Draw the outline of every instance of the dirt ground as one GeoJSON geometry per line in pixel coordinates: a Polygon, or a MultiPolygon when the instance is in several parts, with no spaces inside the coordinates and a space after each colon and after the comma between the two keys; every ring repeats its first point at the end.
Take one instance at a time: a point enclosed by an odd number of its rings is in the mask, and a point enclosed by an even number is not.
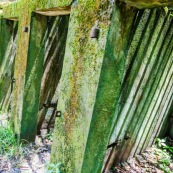
{"type": "MultiPolygon", "coordinates": [[[[50,158],[51,148],[53,137],[52,138],[52,133],[47,134],[47,129],[42,129],[41,131],[41,135],[36,137],[35,143],[32,143],[24,145],[21,146],[18,152],[20,152],[19,153],[12,157],[2,156],[0,156],[0,173],[45,173],[46,171],[47,165],[49,164],[50,158]]],[[[2,115],[1,113],[1,117],[0,121],[1,123],[0,125],[5,126],[8,122],[7,118],[8,116],[6,114],[2,115]]]]}
{"type": "MultiPolygon", "coordinates": [[[[51,133],[47,134],[46,123],[42,126],[41,135],[36,137],[35,143],[26,144],[21,147],[19,151],[20,153],[15,156],[8,158],[5,156],[0,156],[0,173],[46,173],[47,168],[49,164],[50,159],[51,147],[53,138],[51,133]]],[[[120,163],[116,166],[113,169],[110,173],[173,173],[173,153],[173,149],[172,144],[173,146],[173,140],[167,140],[163,142],[159,139],[162,145],[162,148],[159,148],[154,145],[141,154],[136,156],[135,158],[132,158],[125,162],[120,163]],[[171,152],[167,152],[167,150],[163,150],[163,147],[165,147],[165,143],[166,145],[171,152]]],[[[4,118],[2,115],[0,121],[4,126],[7,122],[7,118],[4,114],[4,118]]],[[[53,128],[50,130],[53,131],[53,128]]]]}
{"type": "Polygon", "coordinates": [[[29,144],[23,147],[22,148],[22,154],[21,156],[16,158],[14,157],[7,159],[5,156],[0,158],[0,173],[45,173],[46,171],[46,166],[49,162],[50,158],[51,146],[52,142],[51,141],[47,139],[43,139],[42,137],[37,137],[36,142],[35,144],[29,144]]]}
{"type": "Polygon", "coordinates": [[[114,173],[173,173],[173,162],[171,157],[169,154],[165,154],[162,150],[158,149],[156,146],[152,146],[154,147],[148,149],[143,153],[141,155],[137,155],[136,157],[131,159],[127,162],[119,163],[117,167],[111,172],[114,173]]]}

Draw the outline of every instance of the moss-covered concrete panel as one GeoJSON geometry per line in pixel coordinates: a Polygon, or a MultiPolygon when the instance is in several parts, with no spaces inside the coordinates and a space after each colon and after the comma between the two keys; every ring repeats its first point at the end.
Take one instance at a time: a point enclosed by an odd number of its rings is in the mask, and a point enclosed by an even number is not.
{"type": "Polygon", "coordinates": [[[15,132],[18,134],[20,134],[20,126],[22,115],[23,98],[24,94],[25,76],[26,67],[27,63],[28,52],[30,33],[30,24],[31,20],[30,13],[28,6],[30,4],[26,3],[25,5],[25,9],[21,10],[21,14],[26,14],[23,16],[21,15],[19,18],[18,35],[17,50],[15,64],[14,76],[16,83],[15,81],[15,86],[13,94],[13,109],[12,107],[14,118],[15,116],[15,132]],[[27,32],[24,32],[25,27],[29,28],[27,32]]]}
{"type": "Polygon", "coordinates": [[[111,4],[106,2],[98,1],[89,0],[85,1],[78,1],[78,4],[74,4],[71,14],[67,44],[65,57],[64,62],[62,75],[59,87],[59,95],[58,110],[62,112],[62,117],[57,119],[55,129],[53,146],[52,151],[52,156],[51,160],[55,163],[61,162],[64,166],[63,171],[67,173],[77,173],[81,172],[84,154],[93,110],[95,102],[97,89],[103,60],[106,42],[107,34],[110,22],[111,4]],[[95,25],[96,20],[99,20],[100,35],[98,39],[94,39],[90,38],[91,28],[95,25]]]}
{"type": "MultiPolygon", "coordinates": [[[[22,117],[26,110],[22,109],[27,105],[29,104],[29,100],[30,99],[26,98],[27,92],[25,89],[26,79],[27,81],[27,75],[26,70],[28,71],[29,66],[28,57],[28,50],[30,38],[30,28],[32,12],[38,11],[45,10],[51,11],[53,9],[57,11],[67,10],[69,14],[71,2],[71,0],[62,0],[64,1],[57,0],[51,1],[53,0],[41,0],[43,1],[35,0],[29,0],[31,1],[25,0],[20,0],[18,1],[1,5],[3,12],[2,16],[5,18],[12,20],[18,20],[19,22],[18,38],[17,47],[17,52],[14,70],[15,86],[13,94],[13,99],[12,110],[14,117],[15,131],[19,136],[21,129],[25,129],[21,131],[25,134],[27,127],[28,127],[25,120],[26,120],[26,116],[22,117]],[[22,121],[22,125],[21,127],[21,123],[22,121]],[[25,91],[25,96],[24,94],[25,91]]],[[[30,94],[35,91],[32,91],[39,88],[35,86],[35,88],[30,87],[31,91],[28,91],[30,94]]],[[[32,127],[36,129],[36,125],[37,119],[35,116],[35,122],[34,122],[32,127]]],[[[34,139],[33,137],[31,128],[28,132],[29,135],[32,135],[32,139],[34,139]]],[[[39,98],[35,98],[35,103],[38,101],[39,103],[39,98]]],[[[40,44],[36,45],[33,45],[36,47],[40,44]]],[[[38,109],[36,109],[34,107],[33,111],[38,109]]],[[[35,49],[32,50],[33,54],[35,49]]],[[[38,93],[40,92],[36,92],[36,96],[38,93]]],[[[31,137],[27,137],[28,140],[31,137]]],[[[31,113],[32,115],[31,111],[27,110],[31,113]]],[[[36,66],[36,70],[37,68],[37,64],[36,66]]],[[[24,138],[24,136],[21,137],[24,138]]],[[[37,61],[36,64],[38,63],[37,61]]],[[[31,97],[30,100],[31,102],[31,97]]]]}
{"type": "Polygon", "coordinates": [[[46,9],[58,8],[67,7],[71,5],[72,1],[73,0],[41,0],[43,1],[37,0],[19,0],[19,1],[8,4],[10,5],[5,5],[3,8],[3,16],[6,18],[10,18],[22,16],[24,17],[27,13],[25,10],[29,10],[30,13],[34,11],[46,9]],[[24,10],[22,13],[22,9],[24,10]]]}
{"type": "Polygon", "coordinates": [[[47,19],[45,16],[41,16],[36,14],[32,17],[31,28],[31,33],[30,38],[29,51],[27,60],[27,64],[25,76],[24,96],[23,101],[22,115],[21,124],[20,135],[20,139],[24,139],[30,141],[34,141],[36,135],[37,129],[37,116],[39,108],[39,100],[41,84],[41,81],[43,73],[43,66],[45,50],[46,33],[47,19]]]}
{"type": "Polygon", "coordinates": [[[101,172],[103,164],[104,157],[106,152],[106,150],[110,136],[111,128],[113,124],[115,116],[115,111],[117,107],[121,89],[124,71],[125,71],[125,64],[128,45],[130,41],[130,32],[133,25],[134,18],[135,14],[135,10],[129,9],[125,6],[117,4],[115,6],[113,16],[112,14],[111,26],[108,35],[104,57],[99,82],[95,104],[91,122],[89,134],[86,147],[82,170],[81,172],[84,173],[90,172],[95,173],[101,172]]]}

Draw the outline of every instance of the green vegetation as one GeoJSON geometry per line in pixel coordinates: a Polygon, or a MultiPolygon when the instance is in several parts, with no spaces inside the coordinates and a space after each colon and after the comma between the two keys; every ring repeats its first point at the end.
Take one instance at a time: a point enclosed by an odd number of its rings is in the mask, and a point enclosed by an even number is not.
{"type": "Polygon", "coordinates": [[[169,138],[166,138],[162,139],[156,138],[156,144],[158,148],[156,149],[155,150],[155,154],[159,156],[158,167],[164,171],[166,173],[171,173],[171,169],[170,171],[169,167],[171,163],[173,161],[171,160],[173,155],[173,146],[171,146],[172,144],[172,142],[170,142],[169,138]]]}
{"type": "Polygon", "coordinates": [[[46,173],[61,173],[60,168],[62,164],[61,163],[53,164],[50,163],[48,164],[47,165],[46,173]]]}
{"type": "MultiPolygon", "coordinates": [[[[164,7],[164,10],[167,15],[169,11],[169,8],[168,7],[164,7]]],[[[170,13],[169,16],[170,18],[170,16],[173,17],[173,13],[170,13]]]]}
{"type": "Polygon", "coordinates": [[[51,133],[46,134],[42,137],[44,141],[46,139],[52,142],[53,142],[53,132],[49,132],[51,133]]]}
{"type": "Polygon", "coordinates": [[[4,156],[4,154],[7,159],[9,158],[18,157],[20,157],[22,154],[22,148],[20,143],[20,146],[15,138],[15,136],[12,129],[11,129],[10,125],[7,125],[5,128],[2,124],[0,127],[0,156],[4,156]]]}

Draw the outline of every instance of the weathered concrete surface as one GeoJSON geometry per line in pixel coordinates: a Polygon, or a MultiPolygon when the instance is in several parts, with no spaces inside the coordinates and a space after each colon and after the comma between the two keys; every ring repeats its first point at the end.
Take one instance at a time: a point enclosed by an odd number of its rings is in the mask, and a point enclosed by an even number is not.
{"type": "Polygon", "coordinates": [[[71,6],[72,0],[53,0],[55,1],[49,0],[33,0],[35,1],[29,0],[19,0],[16,2],[10,3],[9,5],[4,7],[3,9],[4,13],[4,17],[7,18],[18,17],[22,15],[20,14],[23,14],[23,18],[26,14],[28,14],[24,12],[22,13],[21,9],[25,9],[27,11],[28,10],[31,12],[29,13],[41,10],[46,10],[56,8],[63,8],[71,6]],[[23,8],[24,7],[26,8],[23,8]]]}
{"type": "MultiPolygon", "coordinates": [[[[62,76],[59,89],[59,101],[58,110],[62,112],[62,117],[57,118],[52,153],[52,162],[57,163],[61,162],[64,166],[63,171],[69,173],[79,172],[86,173],[90,172],[97,173],[101,171],[105,151],[109,140],[111,127],[118,122],[118,129],[124,132],[117,135],[119,139],[124,138],[127,129],[121,124],[128,124],[132,118],[132,112],[136,111],[136,104],[132,104],[135,100],[140,100],[141,97],[134,97],[133,93],[140,88],[139,92],[134,96],[140,96],[144,85],[138,86],[143,76],[138,76],[133,89],[132,86],[144,56],[145,52],[145,46],[143,46],[136,62],[132,67],[131,76],[124,81],[129,85],[124,85],[121,102],[118,102],[123,79],[123,75],[132,63],[133,57],[127,58],[127,67],[125,66],[127,41],[128,36],[134,14],[133,8],[128,9],[120,7],[116,4],[112,20],[112,24],[109,31],[112,12],[113,1],[89,0],[80,0],[74,6],[71,12],[70,25],[62,76]],[[98,39],[90,39],[90,30],[98,19],[100,34],[98,39]],[[121,111],[127,113],[123,115],[120,120],[116,119],[120,116],[116,116],[119,110],[115,108],[121,104],[121,111]],[[132,96],[125,102],[131,90],[132,89],[132,96]],[[132,110],[127,109],[132,107],[132,110]]],[[[34,141],[36,130],[39,94],[41,79],[44,49],[42,50],[43,37],[45,30],[45,17],[38,19],[31,24],[31,20],[33,16],[32,12],[44,13],[46,15],[57,15],[58,10],[61,12],[70,8],[71,1],[65,1],[39,0],[33,1],[21,0],[3,7],[3,14],[4,18],[19,20],[19,35],[15,68],[15,76],[16,82],[13,97],[13,112],[15,119],[15,131],[19,138],[25,139],[29,141],[34,141]],[[25,27],[28,27],[28,31],[24,32],[25,27]],[[34,26],[31,31],[30,25],[34,26]]],[[[147,30],[149,34],[142,41],[138,34],[136,39],[140,42],[135,42],[138,51],[138,44],[148,44],[147,40],[157,36],[157,33],[150,35],[150,27],[147,30]]],[[[129,146],[129,142],[124,142],[123,152],[121,152],[121,158],[127,158],[127,154],[130,150],[126,150],[125,146],[129,146]]],[[[148,140],[141,139],[142,132],[137,139],[141,142],[135,144],[144,147],[148,144],[148,140]]],[[[141,67],[143,71],[147,68],[147,64],[150,60],[148,57],[151,50],[149,51],[141,67]]],[[[143,17],[150,17],[150,25],[152,29],[156,21],[151,13],[143,17]]],[[[145,131],[144,136],[149,136],[148,130],[155,131],[155,126],[150,126],[145,131]]],[[[167,88],[168,82],[164,77],[159,86],[160,87],[165,81],[164,92],[167,88]]],[[[136,133],[140,129],[135,129],[130,145],[136,140],[136,133]]],[[[149,100],[147,102],[145,111],[152,111],[155,102],[153,101],[150,110],[148,107],[149,100]]],[[[154,120],[155,125],[157,118],[152,114],[149,124],[154,120]]],[[[136,119],[144,128],[147,121],[143,123],[139,118],[136,119]]],[[[171,94],[167,93],[163,100],[170,98],[171,94]]],[[[157,95],[153,98],[162,100],[163,92],[161,96],[157,97],[157,95]]],[[[172,92],[172,88],[168,87],[168,91],[172,92]]],[[[164,111],[160,116],[167,115],[164,111]]],[[[165,110],[167,108],[158,102],[165,110]]],[[[141,27],[146,27],[143,22],[141,27]]],[[[147,86],[146,96],[149,91],[147,86]]],[[[114,156],[119,156],[117,151],[114,156]]],[[[167,70],[163,75],[167,76],[167,70]]],[[[152,93],[156,93],[154,87],[152,93]]],[[[138,24],[139,20],[134,21],[138,24]]],[[[115,140],[118,131],[116,131],[115,140]]],[[[137,125],[134,123],[132,127],[137,125]]],[[[136,150],[136,145],[133,149],[136,150]]],[[[149,99],[152,100],[151,95],[149,99]]],[[[152,85],[152,79],[150,84],[152,85]]],[[[143,107],[143,103],[140,108],[143,107]]]]}
{"type": "Polygon", "coordinates": [[[172,59],[173,53],[173,18],[164,12],[164,10],[159,8],[160,9],[153,9],[139,10],[137,14],[131,35],[131,39],[126,59],[126,68],[124,74],[121,92],[121,95],[118,102],[114,119],[114,126],[112,130],[112,133],[109,144],[111,144],[119,141],[119,145],[113,145],[110,149],[109,156],[107,159],[106,165],[107,169],[112,168],[117,162],[126,160],[143,151],[154,142],[154,139],[160,134],[166,134],[165,121],[169,122],[171,106],[173,98],[173,63],[172,59]]]}
{"type": "Polygon", "coordinates": [[[36,10],[35,12],[39,14],[41,14],[47,16],[55,16],[62,15],[66,15],[70,14],[71,10],[71,6],[65,6],[67,7],[62,7],[52,8],[44,10],[36,10]]]}
{"type": "MultiPolygon", "coordinates": [[[[27,131],[26,129],[30,129],[36,129],[37,121],[37,111],[33,110],[33,112],[28,115],[24,115],[24,118],[22,117],[24,112],[25,112],[24,108],[27,104],[31,103],[34,96],[29,92],[24,95],[25,89],[26,79],[27,72],[26,74],[26,69],[29,68],[30,64],[28,62],[28,55],[30,36],[30,30],[31,16],[32,12],[37,10],[57,8],[62,8],[70,5],[71,4],[71,0],[62,0],[64,1],[58,0],[53,1],[51,0],[41,0],[43,1],[37,0],[34,1],[30,0],[31,1],[25,0],[19,0],[19,1],[11,3],[7,6],[3,6],[3,17],[9,19],[14,19],[18,18],[19,22],[18,31],[18,38],[17,51],[15,65],[14,69],[15,86],[13,94],[12,111],[12,112],[14,116],[15,133],[20,137],[20,135],[23,128],[24,130],[22,133],[22,139],[26,138],[28,140],[34,141],[35,135],[35,130],[34,130],[34,134],[32,130],[27,131]],[[28,31],[24,32],[24,27],[28,27],[28,31]]],[[[36,90],[39,84],[36,86],[32,88],[32,93],[38,94],[38,90],[36,90]]],[[[36,47],[38,46],[37,44],[36,47]]]]}
{"type": "Polygon", "coordinates": [[[173,6],[173,1],[171,0],[120,0],[126,3],[130,6],[136,7],[140,9],[146,8],[161,7],[169,6],[173,6]]]}
{"type": "MultiPolygon", "coordinates": [[[[91,120],[93,113],[94,105],[96,100],[96,96],[101,69],[103,61],[107,35],[110,22],[111,4],[96,0],[86,0],[88,1],[81,0],[72,8],[70,20],[68,37],[65,57],[64,62],[62,75],[59,87],[59,99],[58,110],[62,112],[62,117],[57,119],[55,128],[54,139],[52,150],[52,162],[57,163],[61,162],[64,166],[63,171],[67,173],[78,173],[82,171],[82,167],[86,144],[91,120]],[[100,35],[98,40],[90,38],[90,32],[96,20],[99,20],[100,35]]],[[[90,172],[85,167],[85,172],[90,172]]]]}
{"type": "Polygon", "coordinates": [[[43,73],[43,66],[45,50],[46,34],[47,23],[47,19],[45,16],[41,16],[37,14],[36,14],[32,17],[31,30],[30,36],[29,53],[27,59],[27,64],[25,76],[24,94],[21,124],[20,134],[20,138],[29,141],[34,141],[37,131],[37,117],[39,106],[39,100],[41,84],[41,81],[43,73]],[[26,135],[26,134],[30,134],[31,135],[26,135]],[[32,124],[28,124],[31,123],[32,121],[32,124]]]}
{"type": "Polygon", "coordinates": [[[105,150],[107,147],[110,135],[111,129],[113,125],[113,120],[115,117],[116,111],[115,113],[117,107],[122,85],[124,70],[125,72],[125,63],[127,54],[128,46],[131,36],[131,30],[133,26],[133,23],[136,12],[135,10],[132,10],[123,5],[116,3],[114,8],[114,12],[112,16],[111,25],[108,35],[107,39],[106,46],[101,72],[94,109],[87,142],[82,170],[82,173],[90,172],[95,173],[101,172],[103,164],[103,159],[105,155],[105,150]],[[99,162],[94,162],[97,160],[99,162]]]}
{"type": "MultiPolygon", "coordinates": [[[[14,117],[15,121],[14,123],[15,127],[15,133],[19,135],[20,135],[21,129],[21,123],[23,107],[24,88],[25,84],[25,75],[27,63],[28,52],[30,35],[30,21],[31,23],[30,11],[28,7],[29,5],[27,1],[25,4],[25,9],[21,10],[21,14],[19,17],[18,36],[17,52],[16,55],[14,71],[15,87],[13,93],[12,109],[12,113],[14,117]],[[24,32],[24,27],[27,26],[28,28],[28,32],[24,32]]],[[[28,126],[32,125],[32,122],[29,122],[28,126]]]]}

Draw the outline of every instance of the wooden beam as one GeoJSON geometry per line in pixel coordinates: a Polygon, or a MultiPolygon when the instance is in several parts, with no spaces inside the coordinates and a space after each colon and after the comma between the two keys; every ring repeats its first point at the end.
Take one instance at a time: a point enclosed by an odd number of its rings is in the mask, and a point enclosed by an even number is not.
{"type": "Polygon", "coordinates": [[[124,2],[130,6],[132,6],[140,9],[147,8],[162,7],[169,6],[173,6],[173,1],[171,0],[122,0],[120,1],[124,2]]]}
{"type": "Polygon", "coordinates": [[[38,10],[34,12],[36,13],[47,16],[55,16],[62,15],[66,15],[70,14],[71,10],[71,6],[67,6],[67,7],[51,8],[52,9],[38,10]]]}

